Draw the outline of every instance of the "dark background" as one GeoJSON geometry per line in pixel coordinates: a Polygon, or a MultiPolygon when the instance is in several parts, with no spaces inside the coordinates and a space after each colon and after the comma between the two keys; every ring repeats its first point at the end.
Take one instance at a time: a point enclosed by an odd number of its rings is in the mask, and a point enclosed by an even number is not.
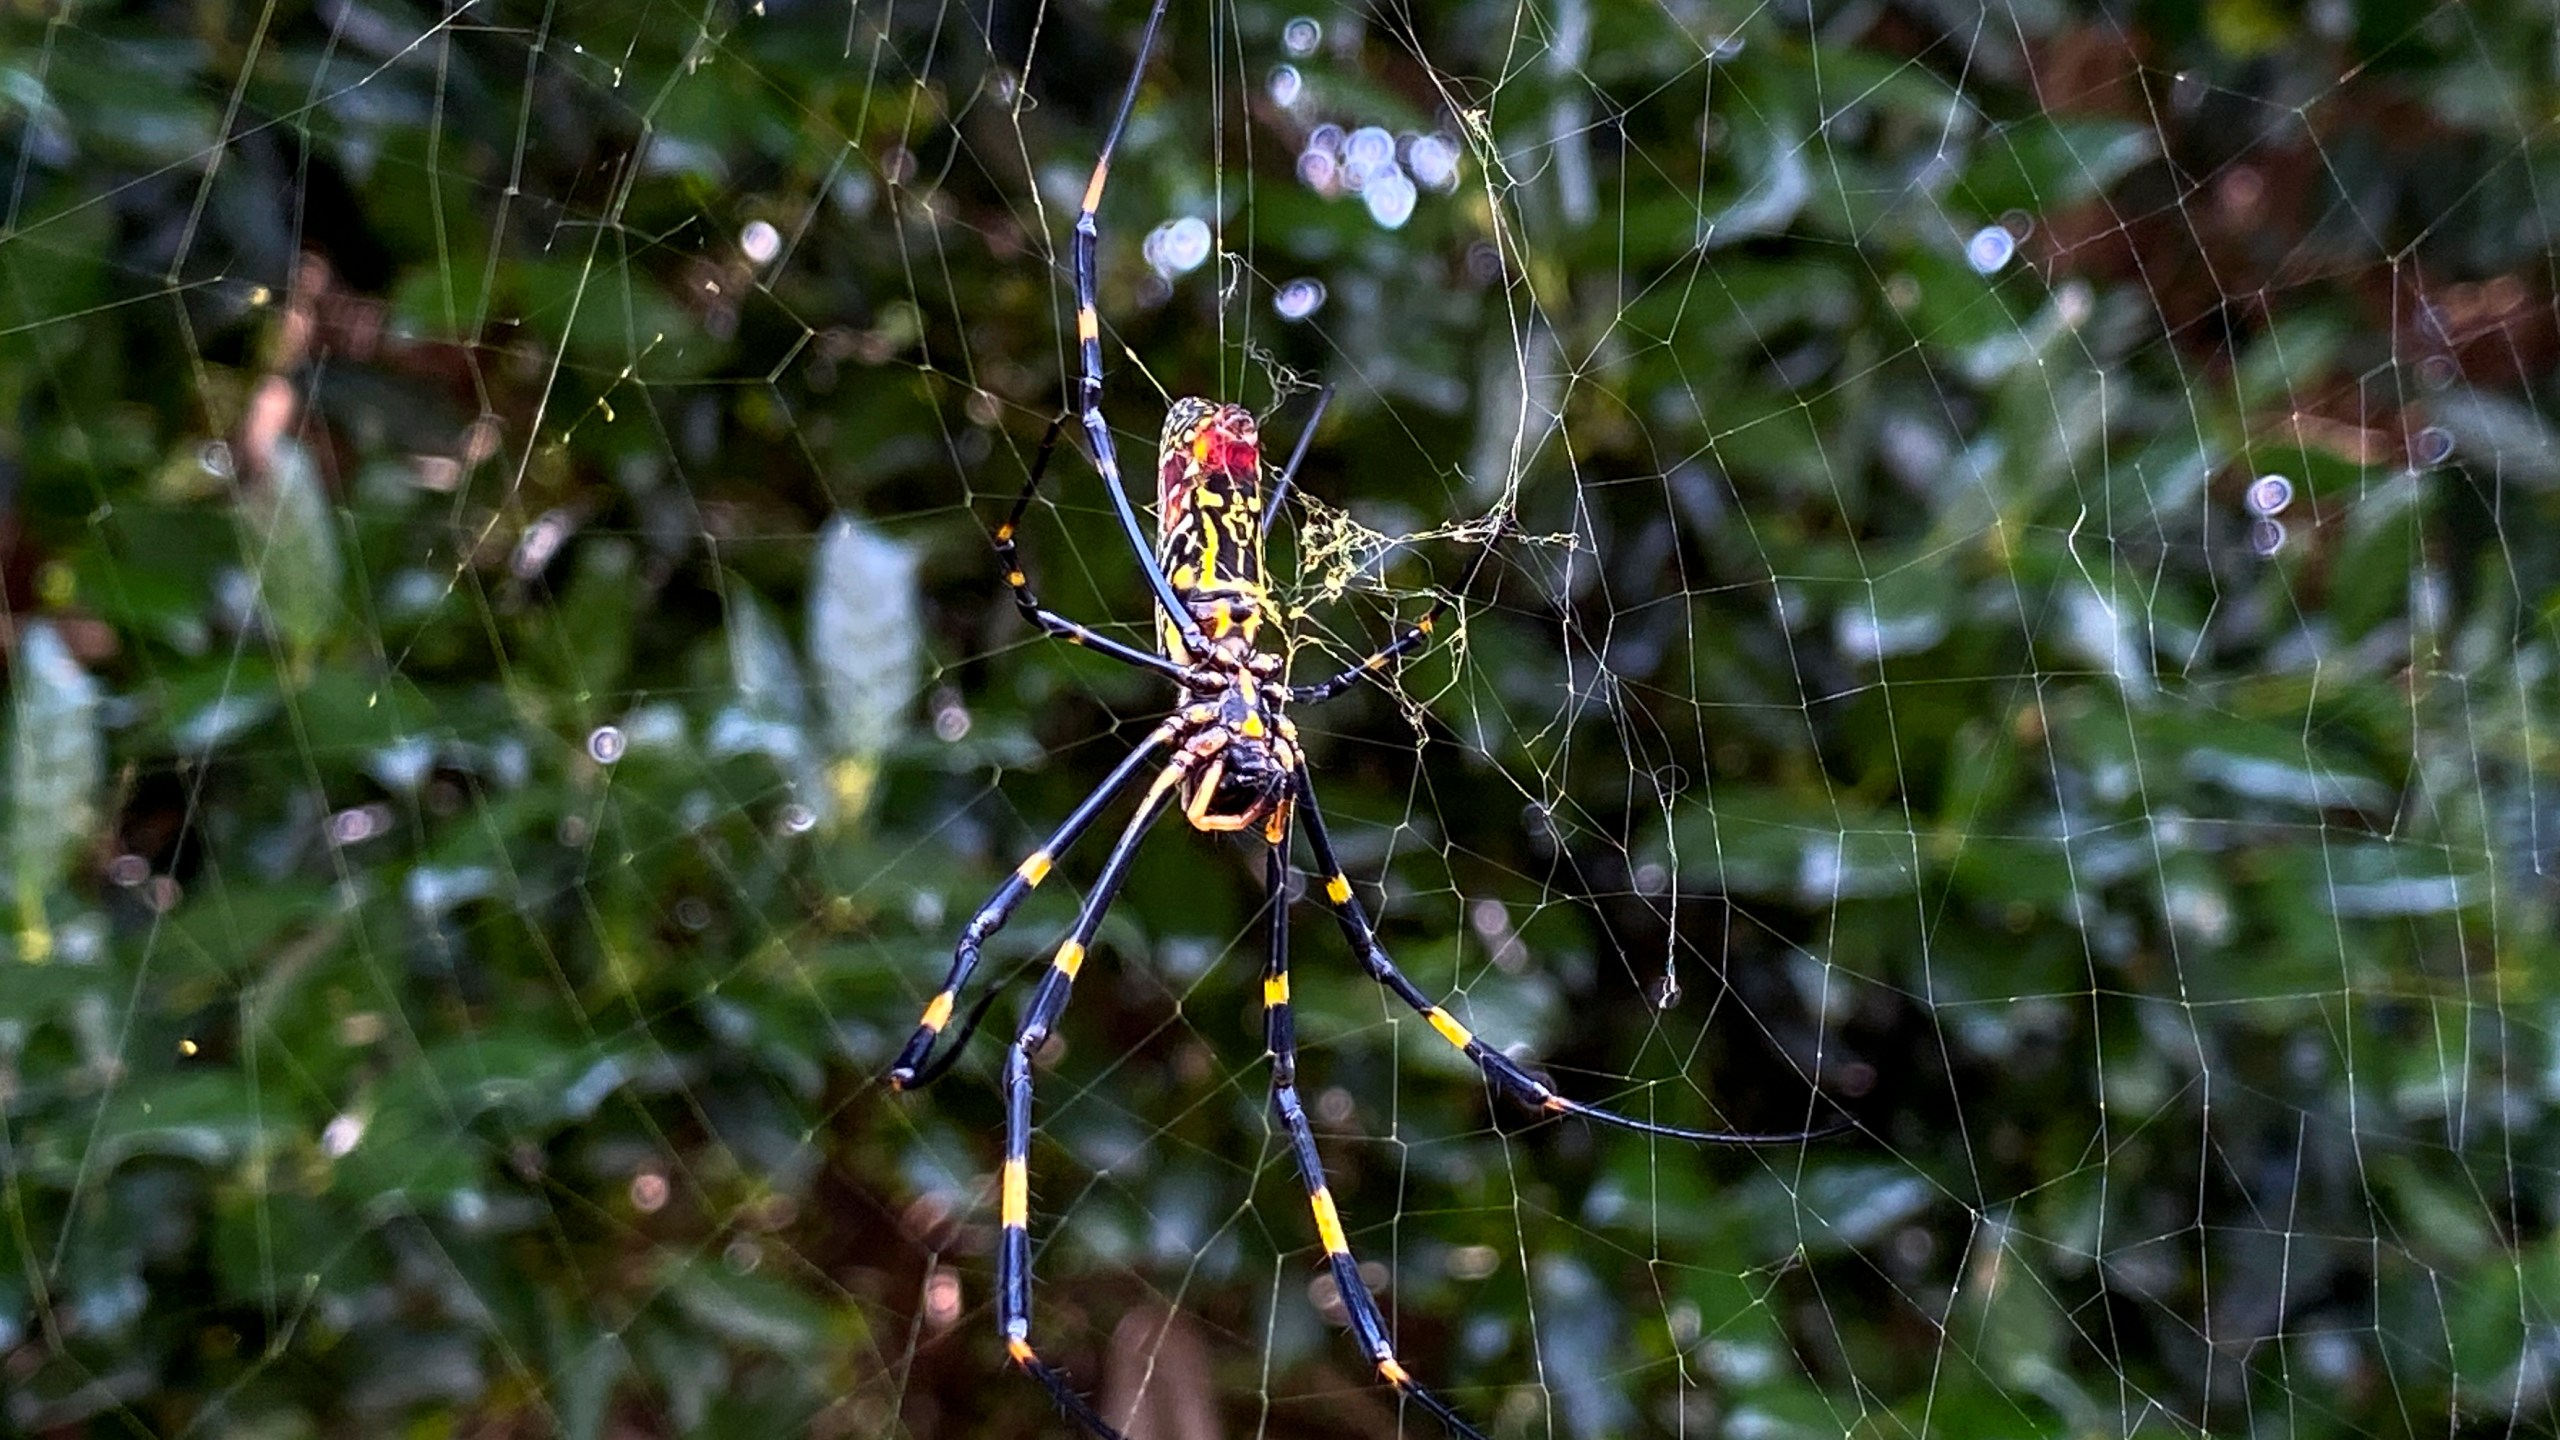
{"type": "MultiPolygon", "coordinates": [[[[2551,429],[2560,148],[2549,14],[2527,6],[1470,3],[1308,12],[1243,0],[1174,6],[1103,209],[1108,412],[1143,495],[1167,394],[1240,399],[1294,444],[1318,384],[1338,387],[1275,551],[1306,677],[1356,657],[1464,574],[1498,505],[1519,516],[1428,657],[1301,719],[1349,871],[1417,980],[1572,1093],[1668,1121],[1785,1132],[1845,1111],[1857,1128],[1819,1143],[1711,1151],[1517,1116],[1358,971],[1316,906],[1295,913],[1305,1071],[1339,1201],[1412,1367],[1494,1436],[2485,1435],[2553,1429],[2560,1309],[2553,1029],[2560,457],[2551,429]],[[1296,173],[1319,124],[1447,141],[1460,163],[1394,230],[1296,173]],[[1150,229],[1184,215],[1213,228],[1209,262],[1168,279],[1146,263],[1150,229]],[[1274,310],[1295,280],[1325,291],[1302,322],[1274,310]]],[[[1036,1435],[1065,1430],[1003,1361],[991,1318],[996,1040],[920,1097],[879,1085],[971,909],[1161,712],[1160,683],[1030,634],[986,544],[1065,388],[1068,224],[1141,30],[1138,5],[67,5],[0,7],[0,548],[8,645],[10,960],[0,983],[0,1427],[32,1435],[1036,1435]]],[[[1346,1337],[1267,1106],[1257,1003],[1263,899],[1251,849],[1170,826],[1146,848],[1040,1073],[1038,1341],[1145,1437],[1396,1433],[1397,1413],[1346,1337]]],[[[1088,464],[1067,453],[1025,533],[1050,599],[1145,645],[1147,601],[1088,464]]],[[[993,946],[992,979],[1043,959],[1098,860],[1106,827],[993,946]]]]}

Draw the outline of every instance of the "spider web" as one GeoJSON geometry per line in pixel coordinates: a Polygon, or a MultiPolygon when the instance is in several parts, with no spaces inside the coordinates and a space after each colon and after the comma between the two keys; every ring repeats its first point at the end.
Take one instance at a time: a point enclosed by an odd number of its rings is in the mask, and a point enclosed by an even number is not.
{"type": "MultiPolygon", "coordinates": [[[[1201,393],[1255,406],[1276,459],[1333,389],[1273,556],[1298,677],[1356,662],[1492,550],[1431,652],[1299,719],[1348,872],[1415,981],[1570,1095],[1668,1124],[1848,1134],[1739,1151],[1531,1121],[1364,976],[1311,896],[1292,906],[1302,1075],[1345,1222],[1409,1369],[1492,1436],[2552,1433],[2560,1337],[2551,793],[2555,591],[2550,33],[2534,16],[2445,4],[1739,7],[1502,0],[1467,7],[1175,6],[1101,215],[1106,411],[1142,493],[1166,400],[1201,393]]],[[[998,1034],[921,1096],[879,1084],[975,906],[1163,713],[1161,683],[1031,633],[986,551],[1072,372],[1068,230],[1143,24],[1143,6],[336,4],[305,7],[23,6],[0,18],[0,330],[13,946],[0,1020],[0,1422],[22,1433],[1067,1434],[993,1333],[998,1034]]],[[[1144,848],[1037,1074],[1035,1339],[1137,1437],[1428,1433],[1356,1353],[1269,1105],[1257,983],[1268,913],[1250,849],[1169,825],[1144,848]]],[[[1087,462],[1062,453],[1023,540],[1043,597],[1135,646],[1153,643],[1144,590],[1087,462]]],[[[982,981],[1019,998],[1093,877],[1117,811],[993,943],[982,981]]]]}

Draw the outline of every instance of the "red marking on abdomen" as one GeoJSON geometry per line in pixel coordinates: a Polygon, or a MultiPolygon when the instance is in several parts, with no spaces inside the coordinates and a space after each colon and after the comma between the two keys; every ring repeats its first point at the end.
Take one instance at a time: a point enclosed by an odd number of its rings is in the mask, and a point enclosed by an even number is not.
{"type": "Polygon", "coordinates": [[[1187,517],[1192,484],[1187,477],[1187,465],[1185,457],[1170,450],[1160,459],[1158,512],[1159,520],[1159,539],[1181,528],[1187,517]]]}

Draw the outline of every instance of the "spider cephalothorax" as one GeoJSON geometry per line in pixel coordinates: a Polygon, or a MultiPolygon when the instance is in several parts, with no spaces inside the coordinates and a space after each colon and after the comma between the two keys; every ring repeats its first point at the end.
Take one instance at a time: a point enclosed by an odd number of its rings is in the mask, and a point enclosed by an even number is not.
{"type": "Polygon", "coordinates": [[[1206,831],[1237,831],[1261,824],[1266,840],[1276,845],[1287,838],[1290,789],[1299,759],[1294,725],[1277,711],[1277,701],[1256,695],[1256,681],[1246,673],[1208,699],[1185,706],[1178,719],[1185,732],[1182,753],[1195,759],[1180,781],[1183,814],[1193,827],[1206,831]]]}
{"type": "Polygon", "coordinates": [[[1016,535],[1065,423],[1053,424],[995,544],[1017,607],[1042,631],[1170,679],[1182,692],[1178,707],[1033,851],[963,928],[949,972],[886,1077],[894,1088],[916,1088],[945,1072],[988,1005],[984,999],[945,1041],[960,993],[976,969],[983,946],[1106,807],[1143,774],[1154,773],[1034,991],[1006,1054],[996,1311],[1006,1351],[1082,1429],[1108,1440],[1122,1438],[1032,1346],[1029,1174],[1033,1056],[1051,1033],[1142,836],[1177,801],[1190,826],[1209,831],[1261,830],[1271,945],[1261,987],[1273,1081],[1273,1110],[1303,1177],[1319,1242],[1354,1335],[1377,1375],[1465,1440],[1483,1437],[1398,1361],[1384,1314],[1355,1261],[1298,1090],[1288,959],[1289,842],[1302,826],[1322,881],[1321,895],[1363,969],[1468,1059],[1503,1096],[1549,1115],[1573,1115],[1658,1137],[1717,1143],[1779,1143],[1811,1137],[1737,1135],[1664,1125],[1567,1099],[1428,998],[1389,958],[1335,853],[1285,704],[1317,704],[1424,645],[1447,597],[1363,662],[1310,687],[1287,685],[1282,655],[1261,647],[1263,634],[1283,629],[1266,591],[1264,536],[1289,488],[1299,454],[1265,490],[1256,419],[1244,407],[1185,397],[1168,407],[1159,459],[1156,543],[1150,548],[1121,476],[1112,432],[1103,414],[1096,209],[1167,0],[1156,0],[1139,47],[1140,59],[1093,172],[1074,231],[1079,417],[1108,497],[1157,603],[1158,652],[1142,650],[1051,612],[1038,601],[1020,564],[1016,535]]]}

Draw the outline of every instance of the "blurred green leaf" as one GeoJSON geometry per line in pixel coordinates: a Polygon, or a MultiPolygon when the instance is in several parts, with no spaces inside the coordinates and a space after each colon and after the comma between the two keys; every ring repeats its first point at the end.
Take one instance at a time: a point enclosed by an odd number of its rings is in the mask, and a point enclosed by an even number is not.
{"type": "Polygon", "coordinates": [[[663,1278],[671,1302],[691,1320],[724,1339],[808,1365],[822,1364],[824,1354],[844,1340],[843,1327],[824,1309],[779,1280],[756,1273],[739,1271],[711,1259],[673,1264],[663,1278]]]}
{"type": "Polygon", "coordinates": [[[20,960],[44,961],[54,953],[54,926],[47,912],[80,851],[88,845],[99,824],[105,764],[100,687],[71,654],[57,626],[37,620],[20,631],[10,718],[10,856],[18,918],[17,949],[20,960]]]}
{"type": "Polygon", "coordinates": [[[343,616],[341,593],[347,578],[334,516],[311,456],[297,441],[278,437],[259,475],[243,482],[240,493],[243,559],[254,581],[259,605],[296,668],[311,665],[319,650],[332,639],[343,616]]]}
{"type": "Polygon", "coordinates": [[[832,517],[818,537],[808,595],[808,650],[825,719],[831,784],[826,792],[847,815],[859,816],[869,804],[883,758],[901,734],[914,702],[921,659],[921,620],[916,599],[918,556],[848,513],[832,517]]]}

